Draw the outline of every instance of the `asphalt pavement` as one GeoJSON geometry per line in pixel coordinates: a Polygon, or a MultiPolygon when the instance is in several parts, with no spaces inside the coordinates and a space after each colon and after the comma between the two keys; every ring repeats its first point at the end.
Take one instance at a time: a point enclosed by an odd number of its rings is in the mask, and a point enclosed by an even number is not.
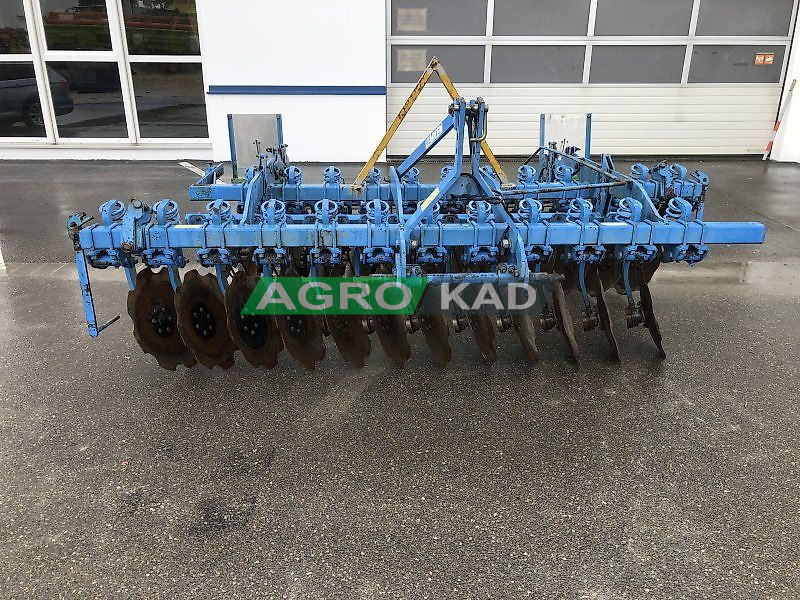
{"type": "MultiPolygon", "coordinates": [[[[624,330],[622,298],[609,298],[624,356],[621,365],[612,361],[603,334],[578,332],[583,364],[573,366],[557,333],[539,334],[542,362],[530,366],[512,332],[498,336],[498,364],[485,367],[468,331],[452,338],[454,358],[446,370],[433,366],[420,334],[413,337],[411,362],[399,370],[382,354],[376,339],[366,369],[347,366],[329,341],[327,359],[313,372],[301,369],[284,351],[276,370],[255,370],[239,356],[233,369],[162,371],[134,342],[127,316],[95,341],[87,336],[64,223],[71,212],[91,211],[108,198],[183,199],[194,175],[175,162],[0,162],[0,598],[594,598],[800,598],[800,367],[800,210],[800,166],[714,160],[701,165],[713,178],[705,215],[710,220],[760,220],[770,228],[764,247],[715,248],[707,264],[662,268],[651,286],[669,357],[661,362],[645,329],[624,330]]],[[[126,287],[121,273],[99,272],[93,285],[102,317],[125,314],[126,287]]],[[[313,165],[304,180],[319,180],[324,165],[313,165]]]]}

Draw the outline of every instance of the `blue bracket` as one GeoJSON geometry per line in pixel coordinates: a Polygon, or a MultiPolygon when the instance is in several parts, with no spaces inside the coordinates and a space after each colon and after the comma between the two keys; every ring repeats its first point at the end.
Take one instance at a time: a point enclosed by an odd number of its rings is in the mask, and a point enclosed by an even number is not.
{"type": "Polygon", "coordinates": [[[88,271],[88,267],[84,251],[75,251],[76,266],[81,289],[82,297],[88,330],[91,337],[96,338],[103,331],[120,319],[119,314],[103,325],[98,327],[95,308],[88,271]]]}

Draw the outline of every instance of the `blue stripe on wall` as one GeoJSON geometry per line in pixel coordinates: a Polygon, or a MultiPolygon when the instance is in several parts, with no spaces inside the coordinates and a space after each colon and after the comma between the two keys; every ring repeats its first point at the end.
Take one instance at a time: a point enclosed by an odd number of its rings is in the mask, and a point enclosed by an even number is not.
{"type": "Polygon", "coordinates": [[[208,95],[221,95],[225,94],[232,95],[386,95],[386,86],[266,86],[244,85],[219,85],[209,86],[208,95]]]}

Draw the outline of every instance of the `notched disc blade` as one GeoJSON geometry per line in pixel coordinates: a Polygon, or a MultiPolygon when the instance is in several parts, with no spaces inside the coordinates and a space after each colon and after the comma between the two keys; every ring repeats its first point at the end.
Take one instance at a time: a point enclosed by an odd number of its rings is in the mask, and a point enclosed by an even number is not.
{"type": "Polygon", "coordinates": [[[181,286],[175,296],[178,328],[185,343],[195,354],[199,362],[208,368],[220,367],[229,370],[234,364],[234,354],[236,347],[228,329],[225,299],[219,288],[216,277],[211,274],[200,276],[196,270],[192,270],[187,273],[181,286]]]}
{"type": "Polygon", "coordinates": [[[133,322],[134,327],[133,334],[135,339],[145,353],[154,356],[161,367],[173,371],[181,364],[191,368],[197,361],[194,355],[184,342],[178,329],[175,305],[175,296],[166,268],[154,273],[149,267],[137,273],[135,290],[129,292],[127,300],[127,311],[133,322]]]}
{"type": "Polygon", "coordinates": [[[327,328],[337,348],[344,359],[355,367],[363,368],[365,364],[365,358],[371,353],[371,343],[367,332],[363,324],[363,317],[356,315],[325,315],[327,328]]]}
{"type": "Polygon", "coordinates": [[[317,363],[324,359],[326,351],[322,330],[315,315],[278,315],[276,319],[277,325],[286,348],[290,355],[300,364],[309,370],[313,370],[317,363]]]}
{"type": "Polygon", "coordinates": [[[537,349],[534,322],[530,314],[519,313],[511,315],[513,326],[516,331],[527,357],[533,363],[540,361],[540,353],[537,349]]]}
{"type": "Polygon", "coordinates": [[[469,320],[473,333],[473,337],[484,360],[489,364],[495,364],[497,357],[494,341],[496,328],[492,319],[487,314],[469,314],[469,320]]]}
{"type": "Polygon", "coordinates": [[[449,328],[448,319],[443,315],[420,315],[418,318],[426,342],[437,365],[443,367],[452,359],[452,351],[449,341],[449,328]]]}
{"type": "Polygon", "coordinates": [[[614,263],[605,262],[598,267],[599,274],[604,290],[607,290],[615,286],[616,282],[620,279],[621,275],[617,273],[614,263]]]}
{"type": "Polygon", "coordinates": [[[239,271],[234,274],[225,296],[225,305],[227,313],[227,324],[229,332],[235,344],[249,363],[257,367],[262,366],[273,369],[278,363],[278,354],[283,348],[283,342],[273,315],[242,315],[242,310],[253,292],[258,282],[258,277],[254,275],[248,276],[244,271],[239,271]]]}
{"type": "MultiPolygon", "coordinates": [[[[631,269],[629,274],[631,287],[634,290],[638,289],[642,283],[647,284],[650,282],[662,263],[661,261],[663,253],[660,249],[652,260],[631,269]]],[[[616,280],[614,286],[618,294],[622,295],[626,293],[623,278],[621,263],[615,263],[614,269],[616,280]]],[[[610,287],[606,284],[606,288],[610,287]]]]}
{"type": "Polygon", "coordinates": [[[656,272],[661,265],[662,252],[660,250],[654,259],[644,264],[641,268],[642,278],[642,283],[649,284],[653,277],[656,272]]]}
{"type": "Polygon", "coordinates": [[[373,327],[378,336],[381,346],[386,354],[398,367],[402,367],[411,358],[411,351],[408,339],[405,316],[401,315],[377,315],[373,317],[373,327]]]}
{"type": "Polygon", "coordinates": [[[655,315],[652,301],[652,297],[648,285],[643,280],[640,284],[640,298],[642,310],[644,314],[645,325],[649,331],[651,336],[659,351],[661,358],[666,358],[666,354],[663,347],[663,341],[658,321],[655,315]]]}
{"type": "Polygon", "coordinates": [[[601,327],[612,347],[612,351],[616,360],[621,361],[619,346],[616,337],[614,333],[611,319],[605,296],[604,289],[600,273],[598,272],[597,268],[590,269],[590,284],[597,301],[597,306],[601,327]]]}
{"type": "Polygon", "coordinates": [[[554,312],[558,328],[561,332],[570,349],[571,354],[576,364],[579,360],[579,352],[577,342],[574,333],[574,329],[572,320],[567,308],[566,299],[561,283],[557,283],[552,296],[554,312]]]}

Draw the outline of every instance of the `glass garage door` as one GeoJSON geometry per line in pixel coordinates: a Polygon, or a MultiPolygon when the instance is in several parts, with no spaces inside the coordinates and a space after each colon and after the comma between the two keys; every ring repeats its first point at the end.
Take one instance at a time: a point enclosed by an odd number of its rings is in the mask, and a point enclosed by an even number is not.
{"type": "MultiPolygon", "coordinates": [[[[484,96],[490,106],[489,139],[497,155],[527,155],[538,142],[538,113],[594,113],[594,150],[637,155],[686,154],[757,154],[763,152],[776,116],[797,9],[797,0],[388,0],[388,120],[392,120],[432,55],[438,56],[464,97],[484,96]]],[[[449,100],[442,87],[430,83],[389,148],[389,155],[402,155],[414,148],[444,113],[449,100]]]]}
{"type": "Polygon", "coordinates": [[[89,146],[207,142],[208,134],[195,0],[0,0],[0,143],[85,144],[89,146]]]}

